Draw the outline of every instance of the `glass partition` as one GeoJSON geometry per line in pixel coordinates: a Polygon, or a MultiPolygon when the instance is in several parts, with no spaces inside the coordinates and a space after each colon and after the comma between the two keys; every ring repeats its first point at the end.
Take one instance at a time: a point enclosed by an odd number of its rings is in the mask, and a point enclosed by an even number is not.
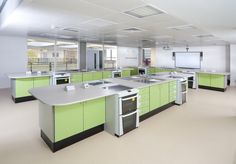
{"type": "Polygon", "coordinates": [[[29,71],[57,71],[70,70],[77,69],[78,67],[78,42],[62,41],[58,41],[49,39],[39,38],[30,38],[32,39],[28,39],[28,64],[27,66],[29,71]]]}

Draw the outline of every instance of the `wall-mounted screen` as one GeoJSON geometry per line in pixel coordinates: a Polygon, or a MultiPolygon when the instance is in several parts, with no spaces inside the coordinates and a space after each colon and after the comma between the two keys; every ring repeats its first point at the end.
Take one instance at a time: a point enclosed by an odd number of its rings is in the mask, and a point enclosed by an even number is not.
{"type": "Polygon", "coordinates": [[[175,67],[180,68],[184,68],[199,69],[201,68],[201,64],[202,52],[173,52],[173,54],[175,61],[175,67]]]}

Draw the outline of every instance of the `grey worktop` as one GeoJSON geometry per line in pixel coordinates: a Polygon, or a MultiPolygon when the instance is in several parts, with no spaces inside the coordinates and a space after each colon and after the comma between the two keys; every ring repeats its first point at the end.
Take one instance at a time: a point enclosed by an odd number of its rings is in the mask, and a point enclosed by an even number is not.
{"type": "Polygon", "coordinates": [[[208,71],[198,71],[196,73],[206,74],[210,74],[221,75],[228,76],[231,74],[228,72],[222,72],[208,71]]]}
{"type": "Polygon", "coordinates": [[[43,73],[39,74],[35,73],[30,74],[22,73],[11,73],[13,74],[8,74],[8,77],[11,79],[18,79],[29,78],[44,77],[49,77],[53,74],[49,73],[43,73]]]}
{"type": "MultiPolygon", "coordinates": [[[[90,100],[113,95],[119,93],[119,91],[114,91],[103,89],[99,85],[95,86],[89,86],[91,87],[85,89],[82,84],[72,84],[75,85],[75,90],[66,92],[64,89],[66,85],[62,85],[45,87],[31,89],[29,92],[40,101],[50,106],[55,106],[68,105],[82,102],[90,100]]],[[[169,81],[171,80],[167,80],[155,83],[149,84],[147,84],[125,80],[118,78],[116,79],[108,79],[105,81],[109,81],[113,83],[113,84],[117,84],[122,85],[133,88],[140,88],[153,85],[155,84],[164,83],[169,81]]],[[[110,85],[112,84],[108,84],[106,85],[110,85]]]]}

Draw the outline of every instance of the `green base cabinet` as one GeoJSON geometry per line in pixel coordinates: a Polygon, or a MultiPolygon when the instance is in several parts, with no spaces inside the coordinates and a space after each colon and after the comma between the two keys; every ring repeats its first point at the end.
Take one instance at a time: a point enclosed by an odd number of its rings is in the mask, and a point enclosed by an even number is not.
{"type": "Polygon", "coordinates": [[[227,78],[223,75],[211,74],[203,73],[199,73],[198,76],[198,84],[199,86],[203,86],[217,88],[224,89],[226,85],[225,84],[226,79],[224,78],[227,78]]]}
{"type": "Polygon", "coordinates": [[[83,75],[83,82],[92,81],[93,81],[93,73],[91,72],[84,72],[83,75]]]}
{"type": "Polygon", "coordinates": [[[176,81],[172,81],[170,82],[169,83],[169,102],[172,102],[176,100],[176,88],[177,90],[176,85],[176,81]]]}
{"type": "Polygon", "coordinates": [[[149,112],[150,110],[149,97],[150,99],[150,92],[149,87],[147,87],[139,89],[140,102],[139,111],[139,115],[141,116],[149,112]]]}
{"type": "Polygon", "coordinates": [[[83,79],[82,73],[71,73],[71,83],[80,83],[84,80],[83,79]]]}
{"type": "Polygon", "coordinates": [[[74,135],[79,133],[83,131],[84,130],[83,119],[83,103],[80,103],[76,104],[64,106],[61,106],[55,107],[55,111],[54,109],[55,115],[55,142],[56,142],[74,135]]]}
{"type": "Polygon", "coordinates": [[[212,73],[211,78],[211,87],[219,88],[223,88],[221,89],[225,88],[225,79],[224,75],[213,75],[212,73]]]}
{"type": "Polygon", "coordinates": [[[102,80],[103,78],[103,72],[93,72],[93,80],[102,80]]]}
{"type": "Polygon", "coordinates": [[[85,102],[84,103],[84,130],[88,130],[89,129],[105,123],[105,97],[103,98],[101,98],[85,102]]]}
{"type": "Polygon", "coordinates": [[[16,79],[15,84],[15,94],[16,98],[31,96],[31,94],[27,91],[33,88],[34,86],[34,79],[32,78],[26,78],[24,79],[16,79]]]}
{"type": "Polygon", "coordinates": [[[161,85],[157,84],[150,87],[150,111],[154,110],[160,107],[161,105],[161,100],[160,102],[161,98],[160,86],[161,85]]]}
{"type": "Polygon", "coordinates": [[[150,74],[155,74],[157,71],[158,70],[154,67],[150,67],[149,69],[148,67],[147,73],[150,74]]]}
{"type": "Polygon", "coordinates": [[[103,77],[101,78],[106,79],[112,78],[112,72],[110,71],[103,71],[103,77]]]}
{"type": "Polygon", "coordinates": [[[169,83],[162,83],[164,84],[160,84],[160,88],[161,96],[160,105],[163,106],[169,103],[169,83]]]}
{"type": "Polygon", "coordinates": [[[122,73],[122,75],[120,76],[125,77],[130,77],[131,75],[131,71],[129,70],[123,70],[122,73]]]}
{"type": "Polygon", "coordinates": [[[39,78],[34,78],[34,88],[39,87],[43,87],[51,85],[50,84],[50,77],[37,77],[39,78]]]}
{"type": "Polygon", "coordinates": [[[209,74],[198,74],[198,85],[207,86],[211,86],[211,75],[209,74]]]}
{"type": "Polygon", "coordinates": [[[137,67],[132,67],[134,68],[131,68],[130,74],[131,76],[138,75],[139,75],[139,71],[137,67]]]}

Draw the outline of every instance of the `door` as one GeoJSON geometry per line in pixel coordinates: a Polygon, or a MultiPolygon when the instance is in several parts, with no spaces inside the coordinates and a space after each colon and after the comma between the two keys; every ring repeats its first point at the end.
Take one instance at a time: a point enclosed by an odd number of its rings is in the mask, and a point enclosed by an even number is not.
{"type": "Polygon", "coordinates": [[[54,111],[55,113],[55,142],[56,142],[74,135],[79,133],[83,131],[83,103],[78,103],[76,104],[63,106],[59,106],[55,107],[54,111]]]}
{"type": "Polygon", "coordinates": [[[160,85],[161,99],[161,106],[163,106],[169,103],[169,83],[165,83],[160,85]]]}
{"type": "Polygon", "coordinates": [[[50,85],[50,81],[49,77],[37,77],[39,78],[34,78],[34,88],[39,87],[49,86],[50,85]]]}
{"type": "Polygon", "coordinates": [[[136,128],[137,126],[137,112],[134,113],[130,115],[125,116],[121,116],[122,119],[123,131],[124,134],[136,128]]]}
{"type": "Polygon", "coordinates": [[[16,89],[16,98],[23,97],[31,96],[31,94],[27,91],[33,88],[33,78],[27,78],[25,79],[17,79],[15,80],[16,86],[15,85],[16,89]]]}
{"type": "Polygon", "coordinates": [[[213,75],[212,73],[211,78],[211,87],[219,88],[223,88],[221,89],[225,88],[225,83],[224,85],[225,81],[225,76],[223,75],[213,75]]]}
{"type": "Polygon", "coordinates": [[[161,105],[161,101],[160,97],[161,99],[160,89],[160,85],[158,84],[156,85],[154,85],[150,87],[150,111],[154,110],[160,107],[161,106],[160,103],[161,105]]]}
{"type": "Polygon", "coordinates": [[[85,102],[84,103],[84,130],[87,130],[97,126],[105,123],[105,97],[104,97],[102,98],[101,98],[85,102]]]}
{"type": "Polygon", "coordinates": [[[211,75],[210,74],[200,73],[198,75],[198,85],[203,86],[210,86],[211,84],[211,75]]]}

